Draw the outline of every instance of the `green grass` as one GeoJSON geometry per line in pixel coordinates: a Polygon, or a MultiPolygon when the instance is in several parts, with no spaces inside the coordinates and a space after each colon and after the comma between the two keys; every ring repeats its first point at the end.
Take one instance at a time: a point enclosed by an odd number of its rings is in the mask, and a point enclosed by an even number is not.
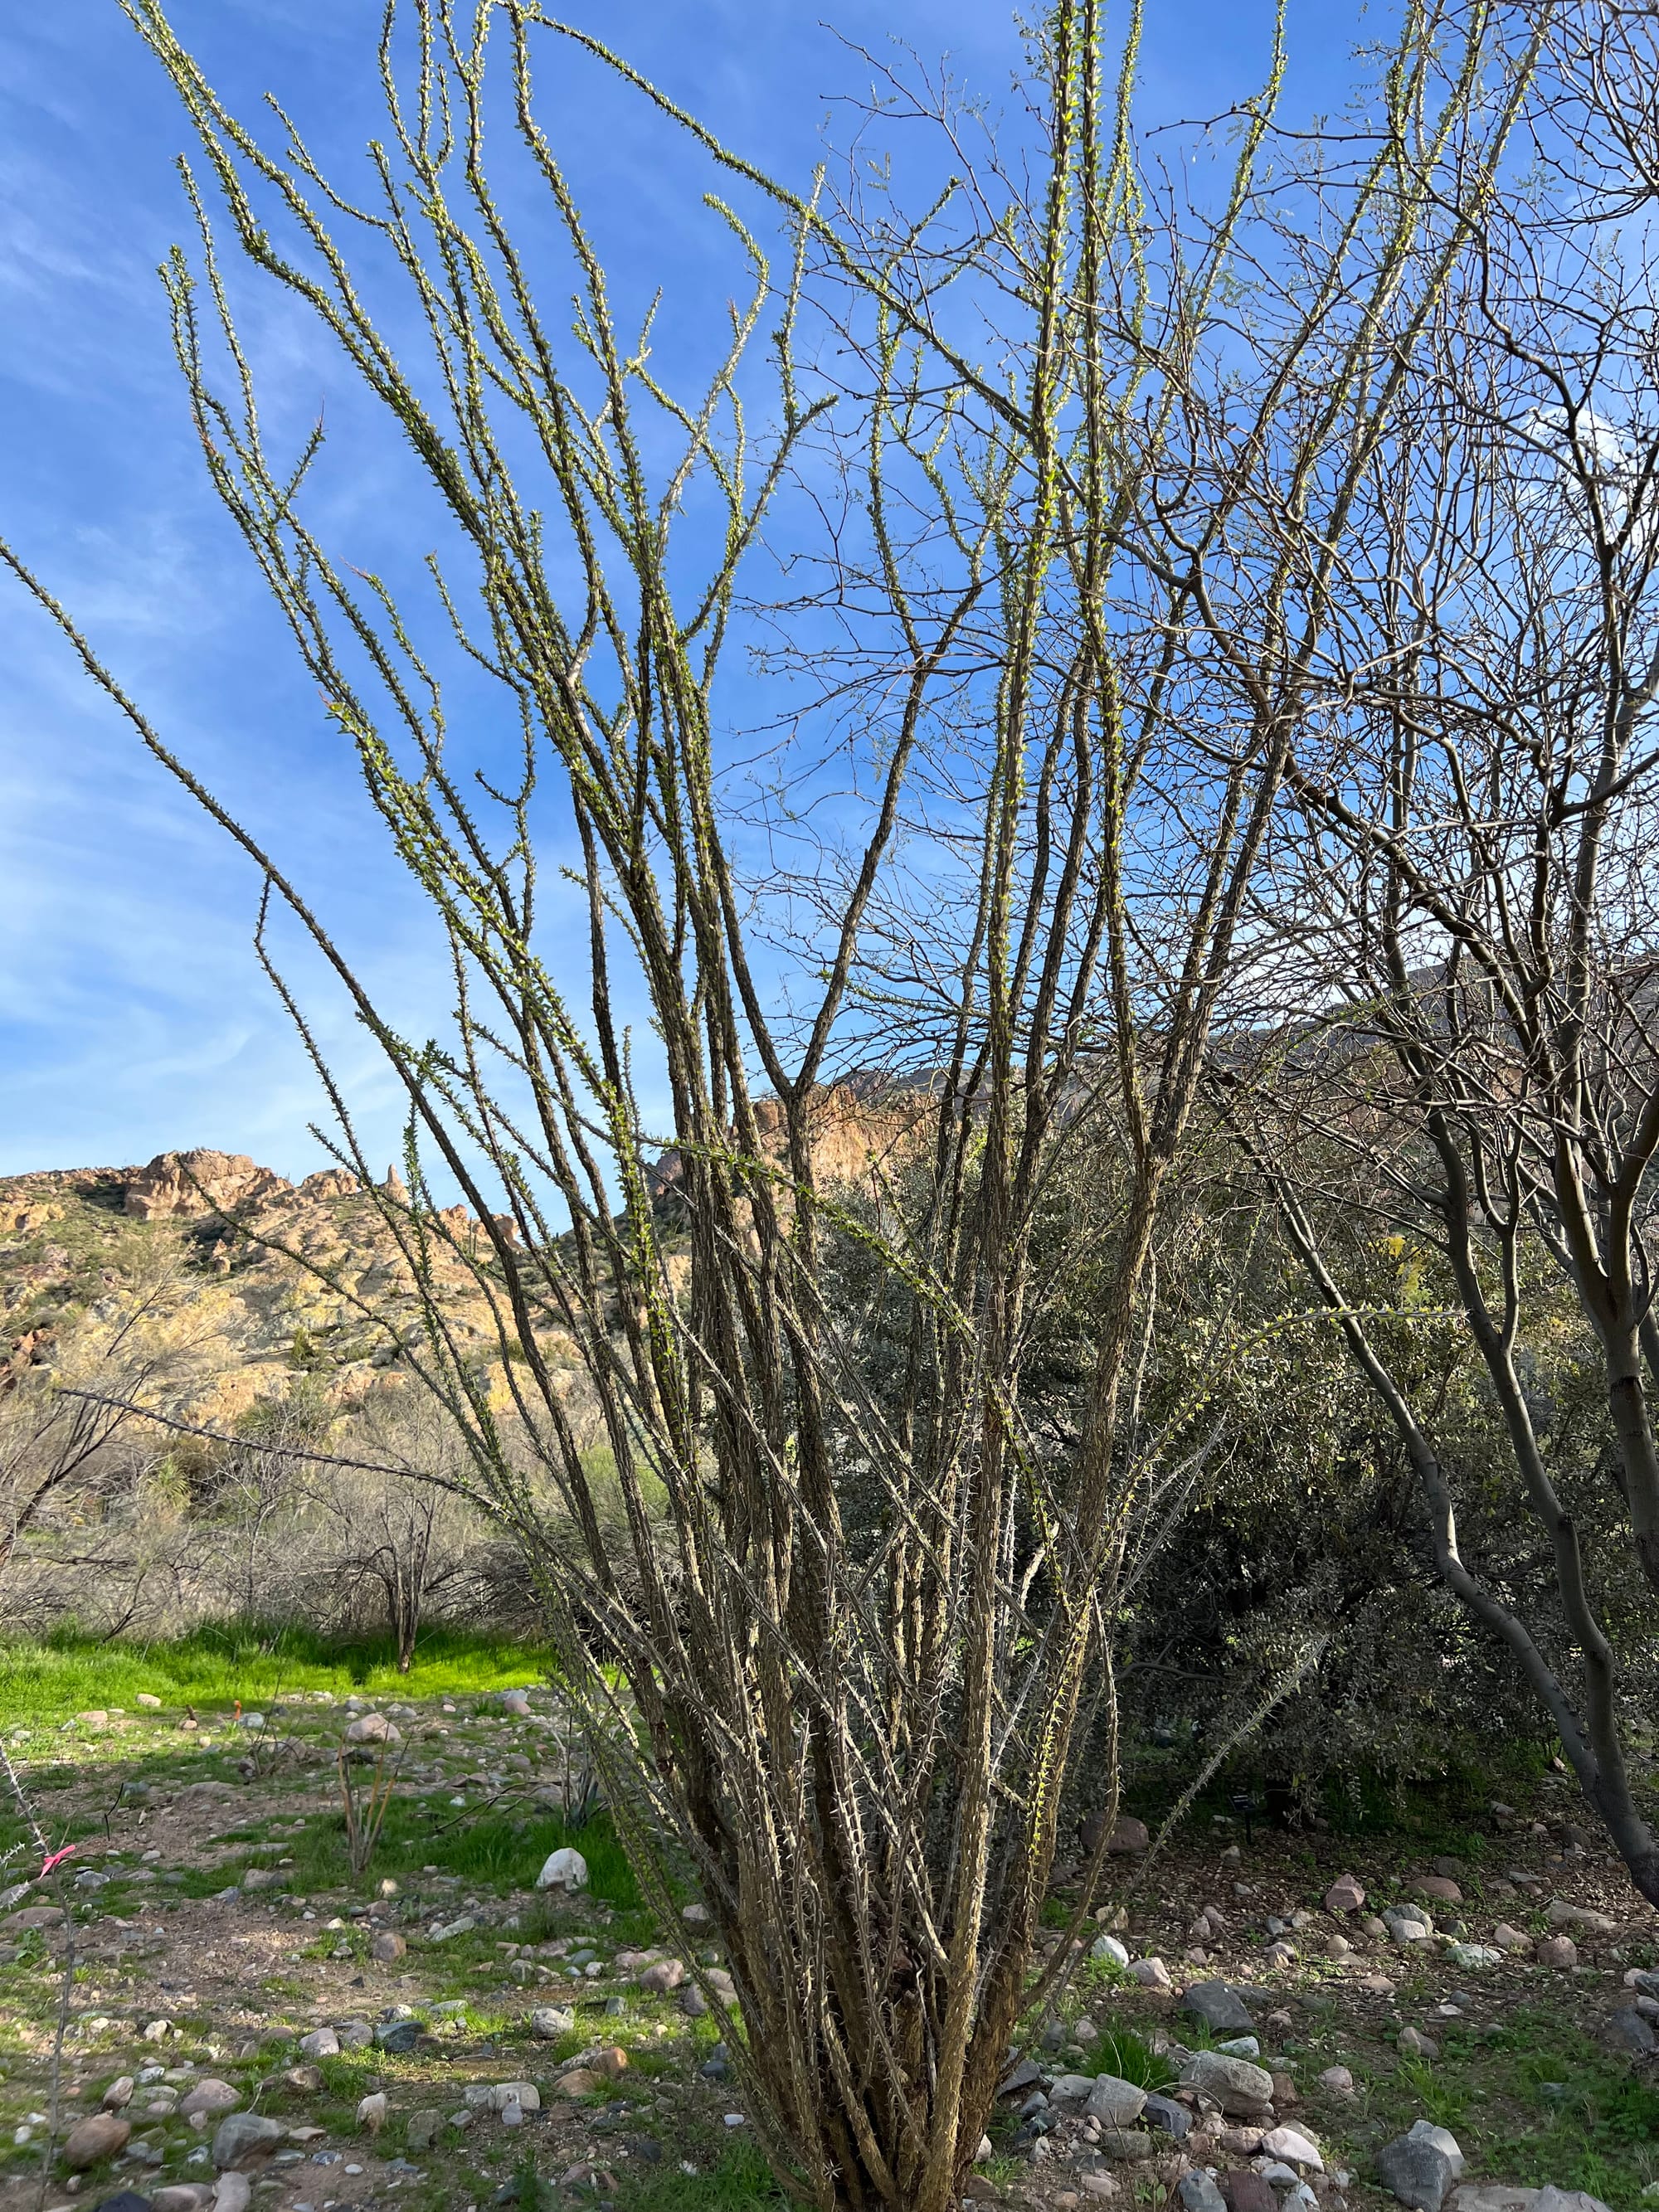
{"type": "Polygon", "coordinates": [[[618,2199],[634,2212],[758,2212],[759,2208],[781,2207],[786,2201],[757,2145],[751,2141],[732,2143],[713,2165],[690,2176],[680,2170],[678,2162],[669,2160],[636,2179],[630,2174],[623,2183],[618,2199]]]}
{"type": "Polygon", "coordinates": [[[422,1638],[409,1674],[398,1674],[389,1638],[333,1642],[292,1626],[270,1630],[234,1623],[205,1628],[178,1641],[149,1644],[103,1643],[66,1632],[46,1643],[0,1642],[0,1727],[63,1720],[81,1711],[118,1707],[131,1711],[141,1692],[161,1698],[164,1707],[206,1709],[263,1704],[282,1692],[325,1690],[341,1697],[355,1692],[415,1700],[447,1696],[485,1694],[545,1677],[551,1654],[534,1647],[442,1629],[422,1638]]]}
{"type": "Polygon", "coordinates": [[[1176,2071],[1167,2059],[1158,2055],[1143,2036],[1133,2029],[1109,2025],[1097,2038],[1081,2067],[1082,2071],[1093,2074],[1109,2073],[1148,2092],[1164,2090],[1176,2081],[1176,2071]]]}
{"type": "MultiPolygon", "coordinates": [[[[1528,2187],[1553,2182],[1565,2190],[1585,2190],[1620,2212],[1635,2212],[1644,2185],[1659,2175],[1659,2087],[1626,2059],[1598,2044],[1568,2016],[1540,2006],[1516,2008],[1496,2031],[1476,2034],[1459,2023],[1447,2023],[1438,2061],[1406,2058],[1371,2074],[1365,2086],[1369,2117],[1378,2141],[1425,2116],[1451,2129],[1474,2170],[1528,2187]]],[[[1357,2162],[1365,2171],[1370,2153],[1356,2146],[1357,2162]]]]}
{"type": "MultiPolygon", "coordinates": [[[[641,1893],[608,1816],[599,1814],[580,1827],[569,1827],[555,1814],[502,1812],[478,1814],[451,1811],[444,1796],[440,1817],[419,1800],[398,1797],[388,1808],[378,1848],[368,1869],[355,1883],[347,1862],[343,1815],[325,1815],[301,1831],[278,1832],[249,1854],[248,1863],[273,1866],[283,1857],[294,1862],[282,1869],[289,1891],[301,1893],[352,1888],[371,1895],[387,1875],[418,1888],[421,1870],[431,1865],[477,1889],[529,1888],[550,1852],[570,1844],[581,1851],[589,1867],[588,1894],[626,1913],[641,1909],[641,1893]]],[[[222,1869],[185,1878],[218,1889],[234,1877],[222,1869]]],[[[544,1930],[538,1925],[520,1930],[521,1941],[535,1941],[544,1930]]]]}

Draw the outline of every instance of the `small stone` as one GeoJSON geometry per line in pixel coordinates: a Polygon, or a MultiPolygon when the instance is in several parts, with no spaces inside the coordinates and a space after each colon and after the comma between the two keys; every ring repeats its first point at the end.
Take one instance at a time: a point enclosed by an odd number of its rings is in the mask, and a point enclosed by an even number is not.
{"type": "Polygon", "coordinates": [[[273,2148],[287,2132],[283,2123],[262,2115],[236,2111],[228,2115],[221,2123],[212,2142],[212,2157],[215,2166],[222,2169],[239,2166],[246,2158],[273,2148]]]}
{"type": "Polygon", "coordinates": [[[1187,2106],[1170,2098],[1157,2093],[1147,2094],[1140,2118],[1143,2124],[1155,2129],[1177,2141],[1188,2136],[1192,2128],[1192,2114],[1187,2106]]]}
{"type": "Polygon", "coordinates": [[[1578,1963],[1577,1948],[1571,1938],[1565,1935],[1557,1935],[1542,1940],[1537,1946],[1536,1955],[1540,1964],[1559,1971],[1569,1971],[1578,1963]]]}
{"type": "Polygon", "coordinates": [[[373,2030],[373,2042],[377,2048],[394,2055],[409,2053],[416,2048],[425,2034],[424,2026],[417,2018],[377,2023],[373,2030]]]}
{"type": "Polygon", "coordinates": [[[1182,2069],[1181,2079],[1231,2116],[1246,2117],[1267,2109],[1271,2105],[1273,2083],[1271,2074],[1244,2058],[1212,2051],[1195,2052],[1182,2069]]]}
{"type": "Polygon", "coordinates": [[[1616,2010],[1605,2023],[1605,2039],[1616,2048],[1638,2056],[1649,2057],[1659,2050],[1659,2039],[1649,2020],[1632,2007],[1616,2010]]]}
{"type": "Polygon", "coordinates": [[[217,2118],[237,2108],[241,2104],[241,2092],[232,2084],[216,2077],[208,2076],[198,2080],[186,2093],[179,2104],[178,2112],[180,2118],[193,2120],[199,2115],[204,2118],[217,2118]]]}
{"type": "Polygon", "coordinates": [[[586,1887],[589,1878],[587,1864],[580,1851],[568,1846],[554,1850],[546,1859],[537,1878],[536,1887],[542,1890],[558,1889],[569,1892],[586,1887]]]}
{"type": "Polygon", "coordinates": [[[1247,2169],[1231,2171],[1220,2177],[1219,2186],[1229,2212],[1279,2212],[1271,2184],[1264,2177],[1247,2169]]]}
{"type": "Polygon", "coordinates": [[[1354,1875],[1345,1874],[1335,1881],[1326,1893],[1323,1901],[1327,1911],[1343,1914],[1358,1911],[1366,1901],[1366,1892],[1354,1875]]]}
{"type": "Polygon", "coordinates": [[[1383,2184],[1398,2201],[1419,2212],[1438,2212],[1454,2179],[1450,2161],[1435,2142],[1407,2135],[1395,2139],[1377,2153],[1376,2167],[1383,2184]]]}
{"type": "Polygon", "coordinates": [[[1051,2103],[1080,2103],[1086,2100],[1094,2087],[1094,2076],[1066,2072],[1056,2077],[1048,2091],[1051,2103]]]}
{"type": "Polygon", "coordinates": [[[135,2080],[131,2075],[122,2075],[112,2081],[103,2093],[101,2102],[106,2110],[118,2111],[129,2105],[134,2094],[135,2080]]]}
{"type": "Polygon", "coordinates": [[[1346,1937],[1334,1930],[1322,1936],[1321,1946],[1323,1955],[1333,1961],[1340,1962],[1352,1955],[1353,1947],[1346,1937]]]}
{"type": "Polygon", "coordinates": [[[1226,2155],[1237,2157],[1251,2157],[1257,2153],[1264,2130],[1259,2126],[1236,2126],[1222,2128],[1218,2137],[1218,2146],[1226,2155]]]}
{"type": "Polygon", "coordinates": [[[1407,2131],[1407,2140],[1430,2142],[1441,2151],[1448,2160],[1453,2181],[1460,2180],[1466,2167],[1466,2160],[1456,2141],[1448,2130],[1425,2119],[1419,2119],[1407,2131]]]}
{"type": "Polygon", "coordinates": [[[1322,2173],[1324,2170],[1322,2154],[1314,2141],[1299,2129],[1280,2125],[1265,2134],[1259,2147],[1260,2153],[1297,2166],[1307,2167],[1322,2173]]]}
{"type": "Polygon", "coordinates": [[[1347,2068],[1339,2064],[1325,2069],[1319,2076],[1321,2085],[1332,2094],[1346,2096],[1352,2094],[1355,2087],[1352,2075],[1347,2068]]]}
{"type": "Polygon", "coordinates": [[[1152,2133],[1143,2130],[1107,2127],[1103,2129],[1098,2140],[1098,2149],[1103,2155],[1117,2162],[1129,2164],[1145,2163],[1158,2155],[1161,2147],[1160,2139],[1152,2133]]]}
{"type": "Polygon", "coordinates": [[[1142,1986],[1168,1991],[1172,1986],[1171,1976],[1162,1958],[1149,1957],[1131,1963],[1127,1970],[1131,1978],[1142,1986]]]}
{"type": "Polygon", "coordinates": [[[1122,1967],[1129,1966],[1129,1953],[1122,1942],[1115,1936],[1103,1933],[1096,1938],[1091,1947],[1090,1956],[1097,1960],[1110,1962],[1122,1967]]]}
{"type": "Polygon", "coordinates": [[[417,2155],[431,2150],[444,2124],[444,2117],[441,2112],[432,2108],[424,2108],[410,2114],[405,2130],[406,2149],[417,2155]]]}
{"type": "Polygon", "coordinates": [[[161,1698],[149,1692],[137,1693],[135,1699],[136,1705],[145,1710],[158,1711],[163,1706],[161,1698]]]}
{"type": "Polygon", "coordinates": [[[1273,2102],[1276,2111],[1283,2112],[1293,2108],[1299,2101],[1299,2094],[1293,2078],[1287,2071],[1273,2070],[1271,2076],[1273,2082],[1273,2102]]]}
{"type": "Polygon", "coordinates": [[[1177,2185],[1176,2194],[1185,2212],[1227,2212],[1226,2200],[1213,2178],[1200,2168],[1194,2168],[1182,2176],[1177,2185]]]}
{"type": "Polygon", "coordinates": [[[401,1733],[394,1723],[377,1711],[359,1716],[349,1723],[344,1732],[344,1740],[349,1743],[381,1743],[394,1744],[402,1741],[401,1733]]]}
{"type": "Polygon", "coordinates": [[[678,1959],[667,1959],[658,1961],[643,1971],[638,1977],[638,1986],[644,1991],[653,1994],[668,1994],[678,1989],[685,1979],[685,1967],[678,1959]]]}
{"type": "Polygon", "coordinates": [[[333,2027],[325,2026],[308,2033],[300,2039],[298,2048],[305,2057],[314,2060],[339,2055],[341,2049],[340,2037],[333,2027]]]}
{"type": "Polygon", "coordinates": [[[553,2040],[574,2032],[575,2018],[574,2012],[561,2007],[538,2007],[530,2015],[531,2033],[538,2039],[553,2040]]]}
{"type": "Polygon", "coordinates": [[[1181,1999],[1182,2007],[1203,2020],[1214,2034],[1250,2033],[1255,2023],[1240,1997],[1223,1980],[1212,1979],[1188,1984],[1181,1999]]]}
{"type": "Polygon", "coordinates": [[[234,2171],[227,2171],[220,2174],[213,2194],[214,2212],[248,2212],[252,2183],[247,2174],[234,2171]]]}
{"type": "Polygon", "coordinates": [[[1086,2112],[1105,2128],[1124,2130],[1139,2118],[1146,2103],[1146,2092],[1135,2084],[1108,2073],[1096,2077],[1086,2100],[1086,2112]]]}
{"type": "Polygon", "coordinates": [[[1409,2055],[1419,2057],[1432,2062],[1440,2057],[1439,2046],[1433,2039],[1409,2025],[1401,2030],[1398,2039],[1398,2048],[1409,2055]]]}
{"type": "MultiPolygon", "coordinates": [[[[153,2192],[150,2200],[154,2212],[205,2212],[205,2208],[214,2202],[215,2191],[210,2185],[200,2183],[166,2185],[153,2192]]],[[[100,2206],[98,2212],[105,2212],[105,2208],[100,2206]]]]}
{"type": "Polygon", "coordinates": [[[1611,1917],[1595,1910],[1576,1905],[1558,1897],[1552,1899],[1546,1908],[1546,1920],[1551,1927],[1578,1927],[1594,1933],[1611,1934],[1617,1933],[1620,1923],[1611,1917]]]}
{"type": "Polygon", "coordinates": [[[604,2077],[593,2069],[587,2068],[574,2068],[562,2075],[555,2085],[555,2094],[562,2098],[573,2099],[593,2094],[604,2085],[604,2077]]]}
{"type": "Polygon", "coordinates": [[[1150,1846],[1151,1839],[1148,1829],[1143,1822],[1132,1815],[1119,1814],[1107,1844],[1108,1851],[1116,1854],[1137,1854],[1146,1851],[1150,1846]]]}
{"type": "Polygon", "coordinates": [[[112,2112],[101,2112],[88,2115],[73,2124],[64,2142],[61,2153],[62,2161],[71,2172],[82,2172],[114,2156],[125,2148],[132,2134],[131,2123],[112,2112]]]}
{"type": "Polygon", "coordinates": [[[681,2011],[690,2018],[705,2017],[709,2008],[708,2001],[702,1990],[694,1984],[687,1984],[678,1993],[678,2002],[681,2011]]]}
{"type": "Polygon", "coordinates": [[[1517,1955],[1530,1954],[1534,1947],[1530,1936],[1506,1923],[1500,1923],[1492,1933],[1492,1944],[1498,1950],[1517,1955]]]}
{"type": "Polygon", "coordinates": [[[371,1938],[370,1956],[376,1963],[387,1964],[398,1962],[405,1957],[408,1947],[405,1936],[394,1929],[380,1929],[371,1938]]]}
{"type": "Polygon", "coordinates": [[[1437,1875],[1431,1875],[1416,1879],[1412,1885],[1414,1893],[1433,1900],[1451,1904],[1462,1903],[1462,1893],[1456,1881],[1437,1875]]]}

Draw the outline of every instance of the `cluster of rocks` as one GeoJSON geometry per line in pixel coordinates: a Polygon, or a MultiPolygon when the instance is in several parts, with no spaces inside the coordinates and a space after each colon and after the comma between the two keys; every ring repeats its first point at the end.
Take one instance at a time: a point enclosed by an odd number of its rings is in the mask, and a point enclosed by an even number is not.
{"type": "MultiPolygon", "coordinates": [[[[1156,2044],[1176,2077],[1168,2092],[1149,2091],[1116,2075],[1046,2071],[1033,2059],[1016,2064],[999,2087],[1000,2100],[1018,2111],[1015,2145],[1040,2163],[1062,2160],[1074,2170],[1085,2194],[1115,2195],[1121,2182],[1114,2169],[1155,2166],[1164,2181],[1178,2185],[1187,2212],[1272,2212],[1318,2203],[1312,2179],[1325,2176],[1324,2152],[1310,2133],[1282,2117],[1299,2100],[1291,2076],[1264,2066],[1245,1990],[1216,1979],[1192,1984],[1181,1998],[1183,2008],[1221,2041],[1194,2050],[1160,2033],[1156,2044]]],[[[1076,2024],[1076,2033],[1093,2036],[1095,2026],[1086,2019],[1076,2024]]]]}

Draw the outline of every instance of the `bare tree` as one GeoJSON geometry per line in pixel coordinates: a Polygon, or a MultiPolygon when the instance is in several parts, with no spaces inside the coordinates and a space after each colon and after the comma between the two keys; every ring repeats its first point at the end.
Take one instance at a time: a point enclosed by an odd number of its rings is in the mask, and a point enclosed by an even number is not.
{"type": "Polygon", "coordinates": [[[41,1531],[56,1509],[96,1490],[106,1478],[126,1479],[115,1448],[129,1430],[137,1396],[164,1381],[179,1381],[190,1369],[190,1349],[164,1326],[175,1279],[165,1273],[115,1302],[118,1310],[75,1335],[72,1343],[54,1345],[39,1363],[0,1370],[0,1575],[3,1575],[28,1537],[41,1531]]]}
{"type": "Polygon", "coordinates": [[[398,1672],[410,1670],[422,1624],[434,1607],[459,1613],[476,1583],[483,1523],[469,1501],[461,1437],[445,1411],[425,1393],[402,1389],[380,1394],[351,1431],[362,1460],[382,1462],[385,1471],[317,1462],[304,1489],[313,1510],[330,1525],[326,1571],[347,1617],[360,1624],[365,1589],[375,1592],[380,1613],[393,1638],[398,1672]]]}
{"type": "Polygon", "coordinates": [[[1466,277],[1448,289],[1397,433],[1391,472],[1375,478],[1352,538],[1321,701],[1286,768],[1287,828],[1273,880],[1294,907],[1304,958],[1298,994],[1279,970],[1283,1042],[1258,1057],[1254,1099],[1227,1070],[1234,1123],[1279,1198],[1289,1237],[1416,1467],[1437,1571],[1522,1669],[1641,1893],[1659,1903],[1659,1844],[1637,1800],[1626,1746],[1638,1713],[1609,1621],[1626,1570],[1659,1592],[1659,1356],[1654,1165],[1659,1141],[1659,442],[1652,399],[1659,360],[1653,228],[1655,30],[1650,11],[1578,6],[1553,11],[1549,99],[1533,117],[1528,189],[1487,209],[1466,277]],[[1450,1304],[1507,1435],[1516,1510],[1529,1515],[1553,1571],[1549,1601],[1531,1613],[1497,1560],[1464,1556],[1455,1508],[1477,1472],[1459,1464],[1393,1326],[1358,1311],[1366,1243],[1395,1230],[1437,1254],[1450,1304]],[[1538,1366],[1562,1296],[1578,1309],[1601,1374],[1606,1433],[1596,1494],[1578,1482],[1538,1366]]]}
{"type": "MultiPolygon", "coordinates": [[[[732,2050],[786,2185],[813,2204],[944,2209],[966,2177],[1022,2012],[1044,2002],[1071,1955],[1029,1977],[1086,1680],[1109,1665],[1124,1573],[1153,1532],[1154,1474],[1122,1442],[1150,1249],[1194,1102],[1290,744],[1316,685],[1340,546],[1534,68],[1525,19],[1482,4],[1414,4],[1340,161],[1264,177],[1280,54],[1206,207],[1143,176],[1129,127],[1134,35],[1112,86],[1095,0],[1060,0],[1034,46],[1030,133],[1004,148],[926,78],[884,85],[872,126],[927,125],[951,179],[918,217],[868,186],[865,143],[804,196],[770,183],[600,47],[520,0],[389,7],[383,49],[390,131],[357,197],[326,182],[292,126],[274,152],[225,109],[153,0],[123,0],[185,105],[243,255],[313,314],[411,447],[445,514],[435,626],[332,556],[305,520],[320,428],[295,462],[270,453],[202,196],[204,295],[182,252],[166,275],[203,451],[452,955],[447,1027],[425,1045],[397,1033],[296,884],[169,751],[42,587],[10,556],[143,737],[261,868],[272,919],[258,940],[281,990],[274,916],[297,920],[408,1091],[404,1188],[373,1185],[424,1300],[404,1351],[465,1436],[474,1493],[514,1533],[608,1765],[607,1796],[658,1910],[672,1914],[665,1850],[688,1854],[728,1949],[746,2032],[732,2050]],[[709,377],[686,397],[615,318],[606,276],[535,104],[533,61],[546,40],[574,41],[708,157],[748,289],[709,377]],[[1074,1114],[1103,1094],[1121,1124],[1126,1166],[1074,1448],[1056,1464],[1026,1434],[1018,1382],[1036,1310],[1031,1224],[1074,1114]],[[925,1109],[914,1178],[866,1220],[839,1203],[813,1164],[830,1077],[872,1054],[925,1109]],[[757,838],[721,652],[768,621],[820,687],[779,694],[757,838]],[[850,1240],[872,1254],[905,1366],[890,1413],[824,1292],[829,1257],[850,1240]],[[541,229],[532,267],[484,167],[503,123],[566,252],[574,334],[541,229]],[[583,952],[543,919],[537,864],[541,778],[554,781],[583,907],[583,952]],[[466,775],[443,704],[450,672],[489,683],[522,743],[515,763],[485,741],[466,775]],[[471,1263],[498,1320],[496,1376],[454,1333],[430,1262],[442,1243],[471,1263]],[[598,1406],[624,1523],[619,1540],[571,1417],[553,1342],[574,1346],[598,1406]],[[806,582],[746,603],[765,528],[806,582]],[[678,1155],[676,1244],[650,1202],[658,1142],[678,1155]],[[438,1213],[441,1178],[488,1229],[477,1247],[438,1213]],[[374,302],[411,306],[418,374],[374,302]],[[507,1447],[494,1389],[504,1382],[531,1462],[507,1447]],[[485,81],[489,30],[507,46],[501,106],[485,81]],[[784,225],[781,277],[761,243],[762,220],[784,225]],[[648,1016],[648,1060],[623,1025],[630,1006],[648,1016]]],[[[1116,1800],[1112,1760],[1074,1929],[1093,1897],[1116,1800]]],[[[344,1101],[322,1061],[346,1161],[372,1186],[344,1101]]]]}

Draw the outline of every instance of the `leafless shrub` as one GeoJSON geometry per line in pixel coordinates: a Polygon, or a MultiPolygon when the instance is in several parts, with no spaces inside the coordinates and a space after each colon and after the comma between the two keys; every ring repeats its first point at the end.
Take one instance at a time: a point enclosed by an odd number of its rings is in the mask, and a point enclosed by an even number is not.
{"type": "MultiPolygon", "coordinates": [[[[1282,56],[1243,123],[1212,210],[1139,166],[1128,114],[1135,38],[1109,82],[1095,0],[1062,0],[1033,40],[1030,142],[1002,147],[925,76],[884,82],[866,129],[926,127],[957,181],[914,219],[872,175],[863,143],[806,198],[769,182],[597,46],[522,0],[419,0],[386,18],[390,126],[364,198],[328,185],[294,133],[273,153],[224,109],[152,0],[127,7],[186,106],[242,253],[314,315],[415,453],[447,517],[435,629],[331,555],[305,519],[320,429],[294,462],[269,453],[204,203],[203,277],[178,253],[167,279],[203,451],[401,855],[447,934],[452,988],[441,1038],[405,1041],[282,868],[174,757],[38,584],[97,678],[266,878],[261,952],[309,1040],[277,958],[279,916],[300,925],[407,1091],[403,1188],[372,1186],[422,1296],[420,1329],[373,1309],[466,1438],[469,1494],[516,1545],[592,1728],[610,1802],[654,1903],[672,1910],[663,1838],[690,1859],[729,1952],[747,2032],[732,2050],[783,2182],[812,2203],[940,2211],[961,2192],[1018,2022],[1070,1965],[1029,1972],[1090,1682],[1106,1711],[1100,1845],[1082,1876],[1074,1935],[1097,1886],[1116,1798],[1111,1667],[1127,1575],[1156,1535],[1166,1469],[1127,1445],[1153,1249],[1293,737],[1312,699],[1355,498],[1385,459],[1407,371],[1466,245],[1536,60],[1525,10],[1412,7],[1349,161],[1263,175],[1282,56]],[[709,156],[742,275],[710,373],[684,390],[614,318],[607,278],[534,106],[534,61],[544,40],[581,48],[709,156]],[[1042,1301],[1032,1226],[1083,1098],[1111,1098],[1124,1164],[1073,1446],[1052,1458],[1032,1438],[1019,1396],[1023,1347],[1042,1301]],[[875,1052],[888,1085],[919,1102],[915,1193],[872,1160],[873,1220],[843,1206],[817,1160],[836,1077],[875,1052]],[[831,1257],[855,1244],[877,1259],[870,1296],[902,1361],[890,1412],[826,1292],[831,1257]],[[772,736],[748,786],[735,773],[720,653],[737,629],[761,641],[772,736]],[[523,749],[464,773],[442,702],[449,669],[492,684],[523,749]],[[447,1309],[432,1257],[447,1245],[490,1302],[514,1430],[447,1309]],[[533,283],[482,165],[501,125],[544,200],[533,283]],[[585,940],[541,915],[541,779],[556,785],[585,940]],[[410,374],[329,225],[404,289],[430,352],[410,374]],[[545,1347],[556,1332],[585,1369],[608,1455],[600,1465],[545,1347]],[[738,596],[770,530],[797,555],[763,607],[738,596]],[[679,1164],[673,1240],[651,1203],[661,1140],[679,1164]],[[437,1203],[439,1179],[460,1189],[487,1240],[460,1238],[437,1203]],[[506,106],[485,95],[485,31],[507,41],[506,106]],[[649,1070],[621,1026],[633,1004],[648,1017],[649,1070]],[[764,330],[775,373],[765,388],[748,345],[764,330]]],[[[341,1158],[373,1183],[336,1083],[341,1158]]]]}

